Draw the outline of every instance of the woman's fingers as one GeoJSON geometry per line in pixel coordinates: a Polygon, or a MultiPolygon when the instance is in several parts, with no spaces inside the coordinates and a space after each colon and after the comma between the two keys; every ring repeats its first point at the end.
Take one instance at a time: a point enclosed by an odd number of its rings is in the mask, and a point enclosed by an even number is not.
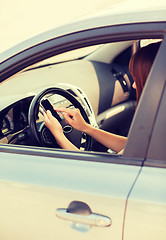
{"type": "Polygon", "coordinates": [[[47,110],[47,115],[49,119],[53,118],[53,116],[50,110],[47,110]]]}
{"type": "Polygon", "coordinates": [[[73,117],[75,116],[78,111],[79,113],[79,109],[75,109],[73,110],[64,108],[60,108],[58,109],[54,109],[58,112],[61,112],[65,117],[65,113],[64,115],[65,112],[68,116],[73,117]]]}
{"type": "Polygon", "coordinates": [[[71,116],[65,115],[63,113],[64,119],[65,117],[65,122],[70,125],[72,126],[73,118],[69,117],[71,116]]]}
{"type": "Polygon", "coordinates": [[[51,123],[50,118],[51,120],[51,112],[49,111],[45,112],[47,113],[43,112],[45,124],[48,128],[49,127],[51,123]]]}

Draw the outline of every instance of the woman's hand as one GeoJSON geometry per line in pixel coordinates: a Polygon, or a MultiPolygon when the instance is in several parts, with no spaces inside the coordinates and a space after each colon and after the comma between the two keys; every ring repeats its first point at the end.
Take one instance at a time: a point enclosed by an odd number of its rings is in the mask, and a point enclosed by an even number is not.
{"type": "Polygon", "coordinates": [[[47,113],[43,113],[44,115],[45,126],[49,129],[54,136],[58,144],[64,149],[66,149],[78,151],[79,149],[68,140],[64,134],[63,131],[62,127],[58,120],[54,117],[53,116],[49,110],[48,109],[47,113]]]}
{"type": "Polygon", "coordinates": [[[44,116],[45,126],[49,129],[56,139],[62,135],[63,135],[63,130],[61,125],[58,120],[54,117],[53,116],[49,110],[45,113],[44,111],[44,116]]]}
{"type": "Polygon", "coordinates": [[[63,116],[65,119],[66,123],[70,125],[77,130],[84,132],[86,129],[88,125],[88,123],[86,123],[81,114],[79,109],[74,109],[74,110],[63,108],[59,108],[61,109],[56,109],[56,111],[61,112],[63,116]]]}

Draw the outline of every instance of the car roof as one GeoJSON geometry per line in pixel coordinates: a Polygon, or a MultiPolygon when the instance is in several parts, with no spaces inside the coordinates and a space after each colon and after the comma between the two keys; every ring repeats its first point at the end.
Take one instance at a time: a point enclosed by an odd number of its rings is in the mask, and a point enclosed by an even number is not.
{"type": "Polygon", "coordinates": [[[101,27],[136,23],[157,22],[166,22],[166,0],[156,0],[158,1],[150,0],[141,0],[137,1],[131,0],[126,0],[126,1],[115,4],[102,11],[97,12],[93,12],[92,14],[65,25],[60,26],[33,37],[19,44],[0,54],[0,62],[2,62],[14,55],[28,48],[57,37],[75,32],[82,31],[88,29],[92,29],[101,27]]]}

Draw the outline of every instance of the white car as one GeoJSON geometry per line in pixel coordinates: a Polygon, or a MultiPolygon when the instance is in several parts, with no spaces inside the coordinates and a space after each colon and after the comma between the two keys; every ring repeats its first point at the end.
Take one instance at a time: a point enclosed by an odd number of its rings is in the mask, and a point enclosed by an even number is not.
{"type": "Polygon", "coordinates": [[[56,240],[63,240],[67,239],[78,240],[92,239],[99,240],[108,240],[112,239],[121,240],[148,240],[166,240],[166,112],[165,108],[166,96],[166,2],[160,0],[155,3],[151,1],[128,1],[116,4],[106,11],[97,13],[64,26],[49,31],[26,41],[0,54],[0,223],[0,239],[5,240],[56,240]],[[118,155],[100,144],[86,134],[76,131],[62,121],[63,128],[66,135],[81,151],[71,151],[61,149],[44,124],[43,117],[40,104],[43,98],[48,98],[55,107],[79,108],[87,122],[96,127],[121,135],[128,136],[127,144],[122,155],[118,155]],[[129,72],[128,65],[132,55],[138,48],[153,41],[162,41],[162,42],[137,108],[135,91],[132,87],[133,80],[129,72]]]}

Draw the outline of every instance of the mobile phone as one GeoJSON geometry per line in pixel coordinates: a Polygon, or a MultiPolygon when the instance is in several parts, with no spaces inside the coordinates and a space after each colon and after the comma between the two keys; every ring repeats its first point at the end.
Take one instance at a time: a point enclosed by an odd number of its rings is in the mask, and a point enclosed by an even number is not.
{"type": "Polygon", "coordinates": [[[62,120],[58,114],[54,109],[52,105],[48,99],[43,99],[41,102],[41,106],[43,107],[45,111],[50,110],[53,116],[59,121],[61,121],[62,120]]]}

